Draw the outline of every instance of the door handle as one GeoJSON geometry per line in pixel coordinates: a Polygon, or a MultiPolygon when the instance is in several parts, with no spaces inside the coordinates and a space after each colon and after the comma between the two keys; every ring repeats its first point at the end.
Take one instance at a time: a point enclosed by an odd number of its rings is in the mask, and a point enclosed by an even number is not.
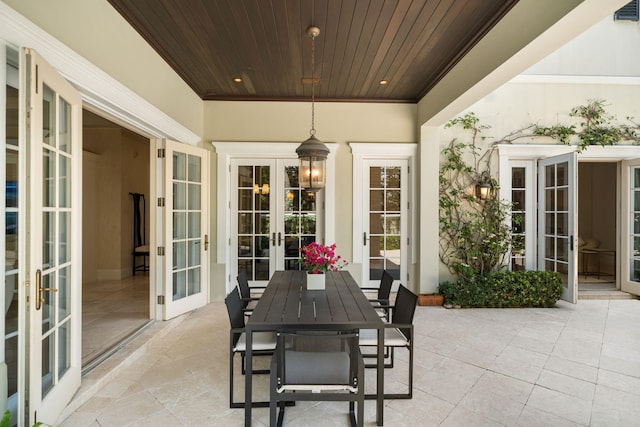
{"type": "Polygon", "coordinates": [[[367,244],[368,239],[367,238],[367,232],[363,232],[363,245],[366,246],[367,244]]]}
{"type": "Polygon", "coordinates": [[[282,238],[281,232],[278,232],[278,246],[281,246],[282,238]]]}
{"type": "Polygon", "coordinates": [[[209,239],[208,234],[205,234],[204,239],[204,250],[207,251],[208,249],[209,243],[209,239]]]}
{"type": "Polygon", "coordinates": [[[42,277],[41,270],[38,269],[36,272],[35,282],[36,288],[36,310],[40,310],[42,305],[45,300],[43,296],[43,292],[46,291],[56,292],[59,290],[56,288],[42,288],[41,283],[42,277]]]}
{"type": "Polygon", "coordinates": [[[276,244],[276,234],[274,231],[272,234],[271,243],[272,241],[272,246],[275,246],[276,244]]]}

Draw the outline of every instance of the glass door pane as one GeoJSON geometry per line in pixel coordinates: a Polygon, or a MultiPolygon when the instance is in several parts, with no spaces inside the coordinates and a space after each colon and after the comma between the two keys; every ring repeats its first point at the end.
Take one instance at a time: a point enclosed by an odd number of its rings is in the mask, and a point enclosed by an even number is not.
{"type": "Polygon", "coordinates": [[[369,171],[369,249],[368,260],[370,280],[378,281],[381,279],[383,270],[387,270],[396,280],[400,280],[401,274],[402,244],[401,246],[402,216],[401,207],[404,202],[401,198],[402,179],[401,166],[370,166],[369,171]]]}
{"type": "Polygon", "coordinates": [[[266,285],[275,270],[299,270],[300,248],[321,236],[322,226],[319,222],[318,207],[322,204],[323,192],[310,193],[299,189],[298,159],[284,159],[263,158],[259,159],[232,159],[231,164],[232,187],[231,192],[231,231],[230,270],[231,286],[235,286],[237,273],[245,270],[251,285],[266,285]]]}
{"type": "Polygon", "coordinates": [[[564,288],[562,298],[573,303],[577,303],[577,253],[575,249],[577,234],[577,222],[575,216],[576,198],[577,164],[575,152],[540,161],[539,188],[539,200],[543,201],[539,217],[539,261],[541,270],[558,272],[562,279],[564,288]]]}
{"type": "Polygon", "coordinates": [[[19,326],[19,290],[18,286],[19,264],[19,243],[20,237],[18,233],[19,208],[24,202],[18,199],[19,177],[19,158],[21,151],[19,144],[19,92],[17,79],[18,69],[12,62],[17,63],[17,52],[6,49],[7,58],[6,65],[6,73],[7,79],[5,89],[6,101],[5,110],[5,201],[4,230],[5,255],[4,304],[5,311],[4,334],[4,358],[7,368],[7,387],[6,392],[7,406],[16,422],[22,419],[22,414],[18,415],[18,379],[19,365],[23,365],[24,359],[19,357],[18,344],[20,331],[19,326]],[[14,60],[9,59],[13,54],[14,60]]]}
{"type": "Polygon", "coordinates": [[[202,214],[201,195],[202,191],[201,172],[201,157],[173,151],[173,174],[172,178],[173,198],[173,225],[172,248],[173,259],[172,276],[173,280],[172,293],[172,300],[176,301],[201,292],[201,258],[202,236],[201,228],[202,214]]]}
{"type": "Polygon", "coordinates": [[[160,247],[164,249],[164,255],[157,258],[163,266],[161,279],[165,302],[162,315],[165,320],[205,305],[208,301],[208,278],[207,257],[205,253],[208,249],[208,217],[207,212],[208,154],[207,150],[167,140],[156,143],[158,147],[165,147],[165,163],[158,173],[163,175],[163,186],[157,190],[159,195],[165,195],[165,209],[158,209],[159,214],[164,216],[165,225],[160,247]]]}
{"type": "Polygon", "coordinates": [[[284,177],[283,199],[284,205],[284,270],[299,270],[300,248],[316,240],[317,221],[316,208],[316,200],[319,193],[310,193],[305,191],[299,187],[298,172],[299,166],[283,165],[284,177]]]}
{"type": "MultiPolygon", "coordinates": [[[[237,239],[238,243],[236,265],[236,272],[246,271],[249,281],[267,281],[270,277],[270,239],[272,191],[271,184],[271,165],[239,165],[237,176],[237,239]]],[[[275,242],[275,234],[271,240],[275,242]]]]}

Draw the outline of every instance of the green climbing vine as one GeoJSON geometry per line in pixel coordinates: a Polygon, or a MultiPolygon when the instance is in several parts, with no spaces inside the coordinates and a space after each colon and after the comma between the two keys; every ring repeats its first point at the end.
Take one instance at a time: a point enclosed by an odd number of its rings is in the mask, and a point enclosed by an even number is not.
{"type": "Polygon", "coordinates": [[[513,238],[511,226],[518,226],[519,216],[509,217],[513,205],[498,198],[498,184],[491,172],[492,158],[497,144],[512,143],[521,139],[531,140],[540,137],[549,137],[565,145],[576,143],[578,152],[594,145],[609,146],[625,142],[640,144],[640,125],[629,116],[626,123],[617,125],[615,117],[607,113],[604,100],[589,100],[586,105],[577,106],[570,111],[570,116],[580,119],[577,124],[560,124],[549,126],[534,124],[528,125],[480,147],[479,143],[487,139],[483,134],[490,126],[480,124],[478,117],[473,112],[451,120],[445,127],[459,126],[470,133],[469,142],[461,142],[454,138],[442,151],[439,179],[439,196],[440,258],[452,274],[465,278],[482,276],[505,267],[510,249],[519,250],[523,240],[513,238]],[[474,189],[481,185],[488,186],[492,190],[486,200],[480,199],[474,189]]]}
{"type": "Polygon", "coordinates": [[[487,274],[504,266],[505,257],[513,242],[510,226],[506,222],[511,210],[511,204],[498,199],[498,182],[492,177],[490,168],[493,149],[481,150],[477,143],[484,138],[480,133],[490,127],[480,124],[474,113],[451,120],[445,127],[459,126],[471,132],[470,143],[465,143],[452,140],[448,146],[442,150],[443,159],[439,175],[439,191],[440,259],[449,269],[452,274],[467,278],[487,274]],[[481,185],[488,185],[491,190],[486,199],[481,199],[475,189],[481,185]]]}

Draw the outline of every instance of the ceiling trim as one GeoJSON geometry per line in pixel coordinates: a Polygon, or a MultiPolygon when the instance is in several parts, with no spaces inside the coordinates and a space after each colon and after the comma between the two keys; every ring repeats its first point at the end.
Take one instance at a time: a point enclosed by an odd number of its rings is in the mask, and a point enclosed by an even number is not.
{"type": "Polygon", "coordinates": [[[105,113],[146,136],[156,138],[166,138],[194,145],[200,141],[201,137],[110,76],[106,73],[16,11],[4,3],[0,1],[0,38],[15,46],[33,48],[75,87],[80,93],[84,102],[93,108],[92,111],[105,113]]]}

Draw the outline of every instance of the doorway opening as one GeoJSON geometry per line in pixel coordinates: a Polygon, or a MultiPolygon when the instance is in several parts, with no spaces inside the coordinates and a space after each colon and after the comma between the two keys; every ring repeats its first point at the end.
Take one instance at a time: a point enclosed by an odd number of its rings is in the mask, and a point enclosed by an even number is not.
{"type": "Polygon", "coordinates": [[[578,290],[580,299],[597,298],[631,298],[630,294],[621,291],[617,277],[618,266],[617,237],[619,233],[617,221],[618,215],[618,162],[594,162],[578,162],[578,231],[579,235],[577,240],[578,250],[578,290]]]}
{"type": "Polygon", "coordinates": [[[143,242],[148,242],[150,205],[146,204],[143,215],[134,220],[134,200],[129,193],[142,194],[148,204],[150,178],[149,139],[137,134],[87,110],[83,110],[83,238],[82,365],[84,374],[115,352],[124,343],[150,323],[149,302],[150,283],[148,271],[134,271],[132,252],[134,248],[134,222],[140,226],[143,242]]]}

